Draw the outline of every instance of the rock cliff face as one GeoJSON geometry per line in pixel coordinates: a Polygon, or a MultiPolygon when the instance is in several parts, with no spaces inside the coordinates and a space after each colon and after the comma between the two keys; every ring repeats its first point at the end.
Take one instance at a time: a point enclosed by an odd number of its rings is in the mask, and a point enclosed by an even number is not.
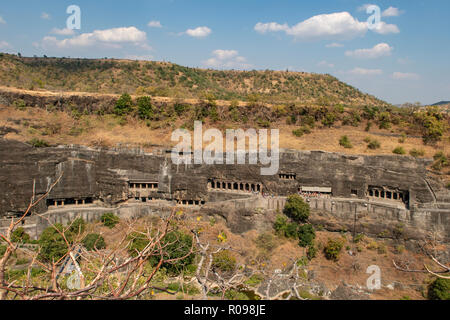
{"type": "Polygon", "coordinates": [[[252,215],[257,206],[269,211],[281,210],[283,206],[270,204],[270,198],[282,198],[293,193],[299,193],[311,198],[312,210],[326,212],[338,221],[349,223],[354,220],[352,213],[366,207],[373,208],[371,214],[376,214],[376,208],[394,208],[383,225],[389,225],[403,214],[419,217],[426,216],[421,223],[409,223],[411,228],[442,229],[446,237],[450,239],[450,196],[441,183],[425,170],[430,161],[397,156],[352,156],[314,151],[308,152],[285,151],[280,154],[280,168],[278,174],[273,176],[260,176],[261,165],[173,165],[170,152],[162,150],[153,154],[145,153],[139,150],[101,149],[67,146],[37,149],[21,143],[0,138],[0,216],[18,215],[25,210],[31,197],[34,184],[37,195],[43,194],[60,174],[63,178],[50,194],[46,202],[42,202],[36,210],[40,213],[57,208],[79,208],[86,205],[113,209],[132,202],[150,206],[156,201],[180,204],[232,217],[233,223],[239,225],[242,219],[244,226],[241,231],[254,227],[252,215]],[[339,203],[359,203],[361,208],[334,205],[335,201],[339,203]],[[250,205],[252,196],[258,198],[263,204],[250,205]],[[226,212],[218,213],[226,208],[226,212]]]}

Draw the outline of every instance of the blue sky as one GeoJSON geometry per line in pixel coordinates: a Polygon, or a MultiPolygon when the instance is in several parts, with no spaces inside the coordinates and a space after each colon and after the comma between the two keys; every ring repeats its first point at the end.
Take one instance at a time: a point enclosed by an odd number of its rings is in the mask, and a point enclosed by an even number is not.
{"type": "Polygon", "coordinates": [[[0,51],[32,56],[37,55],[96,58],[109,57],[168,61],[187,66],[220,69],[264,69],[304,71],[330,74],[362,90],[394,104],[419,101],[425,104],[450,99],[450,0],[409,1],[405,0],[390,1],[320,0],[315,1],[271,0],[133,0],[129,1],[85,0],[53,0],[27,1],[17,0],[3,3],[0,9],[0,51]],[[67,7],[74,4],[81,8],[81,30],[67,30],[67,7]],[[375,30],[368,29],[366,6],[370,4],[380,7],[381,21],[375,30]]]}

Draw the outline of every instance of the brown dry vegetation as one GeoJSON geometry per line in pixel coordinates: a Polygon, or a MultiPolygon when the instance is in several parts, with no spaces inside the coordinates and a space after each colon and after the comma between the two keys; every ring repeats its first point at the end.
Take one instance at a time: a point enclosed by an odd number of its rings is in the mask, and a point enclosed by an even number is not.
{"type": "MultiPolygon", "coordinates": [[[[84,115],[78,120],[65,112],[55,111],[51,112],[41,109],[28,108],[24,110],[18,110],[13,107],[1,106],[0,111],[0,127],[7,127],[17,129],[19,133],[8,133],[5,138],[26,142],[34,138],[43,139],[52,144],[73,144],[93,146],[106,146],[111,147],[121,144],[144,147],[144,149],[151,150],[153,146],[172,146],[176,143],[171,141],[171,135],[174,129],[181,127],[185,122],[181,119],[166,126],[155,123],[150,127],[144,122],[129,116],[125,124],[118,118],[112,115],[84,115]]],[[[300,137],[295,137],[291,132],[299,126],[287,125],[283,123],[277,123],[272,126],[280,130],[280,148],[303,150],[319,150],[331,152],[341,152],[349,154],[366,154],[370,155],[381,154],[392,155],[392,151],[395,147],[403,146],[407,153],[413,149],[423,149],[425,158],[431,158],[438,150],[450,155],[449,136],[445,136],[441,141],[433,145],[425,145],[420,137],[407,137],[403,143],[399,143],[401,128],[395,127],[389,130],[380,130],[375,126],[370,132],[366,132],[364,123],[355,128],[350,126],[322,127],[312,129],[310,134],[306,134],[300,137]],[[339,145],[339,139],[344,135],[348,136],[354,148],[346,149],[339,145]],[[380,142],[381,148],[374,150],[367,148],[366,138],[375,139],[380,142]],[[397,136],[385,136],[392,133],[397,136]]],[[[223,130],[240,126],[230,123],[217,123],[215,124],[206,124],[203,128],[216,127],[223,130]]]]}
{"type": "MultiPolygon", "coordinates": [[[[314,273],[314,280],[323,283],[332,291],[343,282],[353,286],[365,287],[369,275],[365,271],[370,265],[380,266],[383,289],[373,292],[370,298],[380,300],[395,300],[409,298],[415,300],[425,299],[426,288],[433,277],[426,273],[410,273],[397,270],[393,265],[392,261],[407,262],[412,269],[423,269],[423,263],[431,264],[429,258],[422,253],[408,250],[403,247],[404,243],[395,244],[391,241],[365,237],[357,243],[353,243],[351,234],[333,233],[325,231],[317,231],[316,245],[319,249],[316,257],[306,265],[306,270],[314,273]],[[336,239],[344,239],[345,244],[337,262],[327,260],[321,250],[329,238],[336,239]],[[387,289],[386,286],[395,282],[401,284],[404,288],[387,289]],[[347,251],[352,251],[354,255],[350,255],[347,251]],[[402,246],[402,250],[397,249],[402,246]]],[[[183,229],[187,232],[194,229],[199,230],[202,243],[208,242],[215,246],[229,246],[239,265],[244,265],[263,270],[270,274],[276,269],[287,270],[293,262],[305,256],[305,249],[298,246],[297,241],[288,239],[275,235],[272,230],[265,231],[273,236],[275,245],[269,252],[257,246],[259,233],[254,229],[243,234],[233,234],[221,221],[213,223],[195,213],[184,213],[183,222],[183,229]],[[217,236],[222,233],[226,235],[226,241],[221,242],[217,236]]],[[[108,247],[113,247],[125,233],[125,224],[122,223],[112,230],[105,227],[95,226],[97,232],[103,234],[108,247]]],[[[156,299],[175,299],[176,297],[161,293],[156,295],[156,299]]],[[[196,297],[185,295],[183,299],[190,299],[196,297]]]]}

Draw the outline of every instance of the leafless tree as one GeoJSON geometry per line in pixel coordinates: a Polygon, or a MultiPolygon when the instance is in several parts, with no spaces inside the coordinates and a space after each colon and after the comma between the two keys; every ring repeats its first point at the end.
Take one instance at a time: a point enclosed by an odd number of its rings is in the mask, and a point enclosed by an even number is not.
{"type": "Polygon", "coordinates": [[[127,229],[116,246],[107,250],[94,250],[89,252],[85,250],[77,250],[81,247],[81,241],[85,235],[80,235],[70,241],[66,235],[72,224],[67,225],[62,230],[43,215],[40,217],[46,218],[52,228],[56,230],[64,240],[67,250],[63,256],[56,261],[48,262],[41,258],[39,250],[35,252],[20,248],[18,244],[11,241],[11,236],[19,224],[28,216],[35,214],[31,211],[40,201],[44,200],[61,178],[59,177],[45,194],[36,199],[33,186],[33,196],[26,211],[16,222],[13,218],[5,234],[0,235],[8,247],[0,260],[0,299],[48,300],[75,299],[121,300],[151,297],[153,289],[174,294],[165,288],[155,286],[152,281],[162,266],[180,261],[193,254],[195,250],[193,240],[192,245],[182,257],[171,258],[167,251],[168,247],[177,243],[178,238],[171,242],[165,240],[167,235],[177,229],[175,221],[175,207],[168,217],[158,224],[151,223],[144,226],[136,220],[125,222],[127,229]],[[9,281],[6,276],[7,264],[11,256],[20,250],[31,257],[31,261],[24,281],[9,281]],[[73,263],[79,282],[76,288],[69,288],[59,280],[61,267],[66,260],[73,263]],[[138,236],[147,243],[144,248],[135,250],[131,256],[129,250],[133,234],[138,236]],[[39,266],[45,273],[45,284],[33,282],[32,271],[33,266],[39,266]],[[151,258],[157,263],[152,265],[148,263],[151,258]],[[80,257],[76,257],[75,252],[79,252],[80,257]]]}
{"type": "MultiPolygon", "coordinates": [[[[393,264],[395,268],[399,270],[404,272],[423,273],[428,273],[440,278],[446,279],[450,279],[450,276],[444,275],[450,273],[450,267],[442,263],[436,258],[434,254],[430,253],[430,251],[426,249],[426,245],[429,243],[425,243],[421,245],[422,251],[431,258],[434,263],[441,268],[441,270],[435,271],[430,270],[430,269],[424,262],[424,269],[409,269],[409,262],[405,263],[401,266],[393,260],[393,264]]],[[[431,242],[432,247],[435,247],[436,240],[431,242]]]]}
{"type": "Polygon", "coordinates": [[[214,256],[224,250],[232,250],[232,248],[228,246],[218,246],[214,247],[208,242],[203,244],[200,240],[197,232],[193,231],[197,246],[200,259],[198,263],[195,277],[201,288],[202,299],[206,300],[208,293],[210,293],[212,289],[219,289],[222,295],[221,298],[224,299],[226,293],[229,289],[236,288],[242,285],[247,277],[240,269],[238,266],[235,271],[225,276],[213,268],[214,256]]]}

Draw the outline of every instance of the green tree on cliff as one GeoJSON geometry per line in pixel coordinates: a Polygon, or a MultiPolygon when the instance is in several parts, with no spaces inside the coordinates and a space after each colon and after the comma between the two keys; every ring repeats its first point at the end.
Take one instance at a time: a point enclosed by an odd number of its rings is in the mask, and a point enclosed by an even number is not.
{"type": "Polygon", "coordinates": [[[288,197],[286,204],[283,211],[284,214],[289,217],[296,222],[303,223],[304,223],[308,220],[310,213],[310,209],[309,205],[305,202],[301,196],[295,194],[288,197]]]}

